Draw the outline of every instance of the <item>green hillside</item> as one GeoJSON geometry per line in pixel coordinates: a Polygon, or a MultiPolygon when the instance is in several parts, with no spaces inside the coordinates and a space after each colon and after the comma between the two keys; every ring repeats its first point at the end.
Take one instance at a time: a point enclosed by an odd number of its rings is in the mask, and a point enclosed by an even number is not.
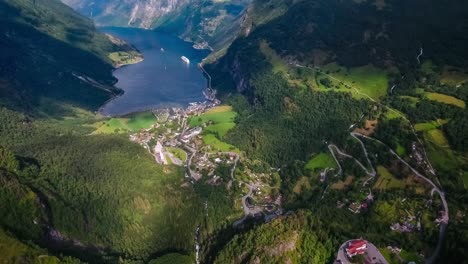
{"type": "Polygon", "coordinates": [[[76,105],[90,109],[95,109],[112,96],[121,92],[112,86],[115,82],[111,72],[113,68],[108,56],[109,52],[122,50],[121,47],[111,42],[106,35],[97,32],[92,22],[78,14],[57,0],[6,0],[0,2],[0,28],[2,48],[0,52],[0,104],[28,110],[37,106],[43,98],[47,98],[76,105]]]}
{"type": "MultiPolygon", "coordinates": [[[[460,217],[465,215],[463,207],[468,198],[464,184],[468,160],[466,137],[467,111],[463,108],[468,99],[467,94],[468,83],[462,78],[468,67],[466,44],[468,7],[459,1],[438,2],[416,1],[285,1],[274,4],[289,3],[288,8],[273,19],[255,28],[248,36],[237,38],[221,59],[206,66],[212,77],[214,86],[225,95],[239,114],[234,128],[225,135],[226,141],[252,157],[264,160],[281,169],[283,202],[286,208],[305,208],[319,214],[332,209],[334,216],[327,218],[325,226],[319,231],[328,230],[327,234],[348,234],[342,241],[350,238],[357,227],[349,227],[356,218],[365,222],[368,227],[354,235],[370,238],[382,248],[395,243],[412,253],[390,257],[398,263],[402,263],[415,252],[423,252],[427,258],[433,251],[438,231],[432,223],[437,214],[425,212],[421,224],[428,229],[404,236],[389,232],[389,222],[405,215],[397,201],[410,196],[414,201],[428,198],[424,184],[411,180],[410,174],[386,148],[368,140],[364,142],[374,168],[386,168],[376,171],[378,178],[373,191],[378,197],[372,210],[361,212],[358,217],[348,216],[338,217],[340,208],[354,200],[363,201],[368,188],[364,184],[366,180],[375,181],[350,159],[339,155],[338,159],[343,171],[338,171],[333,158],[321,171],[327,175],[319,180],[318,173],[303,168],[321,167],[322,160],[310,160],[311,155],[330,151],[331,143],[362,162],[366,160],[361,148],[348,132],[354,131],[381,140],[438,185],[447,194],[451,218],[447,234],[447,244],[443,244],[440,254],[443,261],[463,262],[467,255],[461,249],[465,239],[456,232],[467,233],[467,227],[460,217]],[[435,123],[439,125],[423,130],[413,131],[412,124],[435,123]],[[417,164],[414,145],[419,152],[427,151],[428,160],[417,164]],[[231,95],[237,92],[244,94],[243,100],[231,95]],[[394,215],[386,219],[381,212],[394,215]],[[394,184],[387,190],[391,177],[394,184]],[[434,173],[428,166],[427,161],[434,167],[434,173]],[[425,238],[415,238],[415,233],[425,238]],[[449,77],[457,80],[449,83],[449,77]]],[[[278,228],[261,231],[253,230],[242,236],[231,236],[232,240],[224,246],[219,256],[220,263],[231,258],[235,259],[232,263],[258,261],[268,255],[268,245],[278,243],[288,244],[287,237],[279,242],[269,238],[278,228]]],[[[287,253],[275,256],[278,262],[302,263],[294,249],[287,253]]],[[[275,15],[273,1],[256,1],[257,10],[267,10],[275,15]]],[[[414,212],[419,204],[415,203],[405,210],[414,212]]],[[[328,262],[332,262],[337,253],[333,251],[328,262]]],[[[320,236],[322,244],[328,235],[320,236]]]]}

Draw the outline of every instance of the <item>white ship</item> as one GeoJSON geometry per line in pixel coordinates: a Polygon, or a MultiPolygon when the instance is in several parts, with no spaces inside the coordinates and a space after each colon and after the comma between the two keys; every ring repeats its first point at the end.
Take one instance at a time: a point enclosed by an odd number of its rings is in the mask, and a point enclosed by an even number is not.
{"type": "Polygon", "coordinates": [[[185,63],[189,64],[190,62],[190,61],[187,57],[183,56],[181,58],[185,63]]]}

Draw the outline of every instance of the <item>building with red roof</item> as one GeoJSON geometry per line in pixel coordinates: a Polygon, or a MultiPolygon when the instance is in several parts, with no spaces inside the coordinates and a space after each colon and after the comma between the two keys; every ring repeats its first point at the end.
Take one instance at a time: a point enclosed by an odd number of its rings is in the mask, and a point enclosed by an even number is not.
{"type": "Polygon", "coordinates": [[[366,252],[367,246],[367,241],[363,240],[353,240],[355,241],[351,241],[346,249],[346,254],[347,252],[348,257],[352,258],[354,256],[358,255],[363,254],[366,252]]]}

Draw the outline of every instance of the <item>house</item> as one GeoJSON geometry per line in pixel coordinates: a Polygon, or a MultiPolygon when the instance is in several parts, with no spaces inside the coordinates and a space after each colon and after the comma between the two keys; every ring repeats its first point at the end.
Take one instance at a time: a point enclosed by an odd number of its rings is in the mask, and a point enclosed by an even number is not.
{"type": "Polygon", "coordinates": [[[367,246],[367,241],[360,239],[362,240],[355,240],[349,243],[347,248],[346,249],[347,256],[351,258],[357,255],[363,254],[366,252],[367,246]]]}
{"type": "Polygon", "coordinates": [[[167,162],[164,155],[163,147],[159,141],[158,141],[155,147],[155,158],[158,163],[161,164],[167,165],[167,162]]]}
{"type": "Polygon", "coordinates": [[[353,203],[349,205],[348,209],[352,212],[356,214],[360,213],[361,206],[362,205],[356,202],[353,202],[353,203]]]}
{"type": "Polygon", "coordinates": [[[201,127],[198,127],[191,129],[185,133],[185,134],[181,136],[181,140],[185,143],[187,143],[191,140],[190,139],[198,135],[202,132],[202,128],[201,127]]]}

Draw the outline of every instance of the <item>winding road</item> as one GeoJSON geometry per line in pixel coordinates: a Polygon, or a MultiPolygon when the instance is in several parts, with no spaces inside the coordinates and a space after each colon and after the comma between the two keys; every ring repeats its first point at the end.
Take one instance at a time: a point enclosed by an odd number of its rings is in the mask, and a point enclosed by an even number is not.
{"type": "Polygon", "coordinates": [[[439,255],[446,232],[446,230],[449,220],[449,209],[448,204],[445,197],[445,194],[440,187],[435,184],[434,182],[423,175],[409,164],[387,145],[381,141],[361,134],[357,134],[359,136],[378,143],[388,148],[390,153],[396,157],[404,164],[418,177],[422,179],[428,183],[433,187],[432,194],[434,191],[439,194],[444,210],[441,218],[439,232],[439,237],[437,245],[432,255],[427,259],[426,258],[426,263],[435,263],[439,255]]]}
{"type": "MultiPolygon", "coordinates": [[[[365,254],[366,258],[366,262],[364,263],[375,264],[388,264],[387,260],[384,257],[379,250],[375,245],[368,241],[366,241],[367,245],[366,253],[365,254]]],[[[353,241],[354,240],[349,240],[342,244],[339,249],[336,259],[334,263],[345,264],[352,264],[352,263],[347,256],[346,251],[347,246],[348,247],[349,243],[353,241]]]]}
{"type": "Polygon", "coordinates": [[[339,155],[348,158],[353,159],[364,171],[370,178],[363,184],[365,185],[369,180],[373,179],[376,175],[377,174],[369,158],[367,150],[364,144],[358,137],[358,133],[353,132],[349,134],[359,142],[364,153],[368,164],[370,166],[370,170],[365,166],[358,160],[352,156],[340,150],[336,145],[332,144],[328,145],[328,147],[338,166],[339,170],[337,174],[337,175],[341,175],[342,173],[342,167],[336,156],[335,152],[339,155]]]}
{"type": "MultiPolygon", "coordinates": [[[[448,204],[445,197],[445,194],[439,186],[416,170],[387,145],[381,141],[352,131],[351,136],[359,141],[365,153],[367,160],[372,168],[372,174],[357,160],[353,157],[340,151],[336,145],[329,145],[328,147],[338,165],[340,175],[342,172],[342,168],[338,160],[335,155],[333,150],[336,150],[338,154],[345,156],[345,157],[354,159],[361,168],[370,176],[372,176],[368,181],[375,177],[375,171],[368,157],[367,150],[363,142],[357,137],[361,137],[378,143],[388,148],[391,154],[398,158],[405,165],[418,177],[430,184],[439,195],[444,209],[440,225],[438,243],[433,253],[426,261],[427,264],[435,263],[439,255],[446,232],[446,230],[449,220],[449,211],[448,204]]],[[[306,68],[319,71],[323,74],[336,81],[344,83],[353,89],[357,93],[367,98],[373,102],[383,107],[389,111],[396,113],[409,123],[413,133],[420,145],[423,151],[425,160],[429,168],[430,173],[436,176],[436,173],[428,157],[423,143],[419,138],[411,121],[402,113],[388,106],[377,101],[368,95],[359,91],[358,89],[338,79],[333,76],[322,71],[322,69],[318,67],[310,67],[294,63],[296,64],[289,63],[299,68],[306,68]]],[[[420,65],[420,57],[425,53],[421,46],[420,52],[416,59],[420,65]]],[[[395,86],[391,89],[395,88],[395,86]]]]}

